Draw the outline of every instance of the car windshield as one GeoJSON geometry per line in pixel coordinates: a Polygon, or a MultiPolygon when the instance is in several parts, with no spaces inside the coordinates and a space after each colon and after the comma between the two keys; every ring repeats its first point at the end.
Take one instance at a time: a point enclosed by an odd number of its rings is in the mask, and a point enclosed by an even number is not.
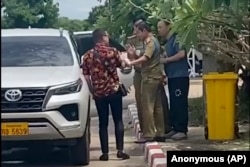
{"type": "Polygon", "coordinates": [[[22,36],[14,37],[2,37],[1,46],[1,67],[16,67],[39,66],[72,66],[74,63],[73,58],[69,44],[66,38],[62,37],[40,36],[28,36],[30,37],[22,36]]]}

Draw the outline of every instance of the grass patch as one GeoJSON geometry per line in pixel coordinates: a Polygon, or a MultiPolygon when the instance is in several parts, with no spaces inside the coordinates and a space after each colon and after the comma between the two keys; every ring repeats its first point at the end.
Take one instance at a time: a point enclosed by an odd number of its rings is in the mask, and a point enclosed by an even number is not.
{"type": "Polygon", "coordinates": [[[240,139],[242,142],[246,142],[249,143],[250,139],[250,131],[248,128],[248,131],[241,133],[240,134],[240,139]]]}
{"type": "Polygon", "coordinates": [[[189,109],[188,107],[189,113],[189,125],[192,126],[196,126],[203,125],[203,122],[205,115],[203,107],[203,97],[199,97],[195,98],[190,98],[188,99],[189,109]]]}
{"type": "MultiPolygon", "coordinates": [[[[205,110],[203,104],[203,97],[199,97],[195,98],[190,98],[188,99],[189,109],[188,107],[189,113],[189,122],[190,126],[197,126],[204,125],[203,122],[204,122],[205,114],[205,110]]],[[[236,114],[236,121],[240,123],[241,124],[249,123],[250,117],[249,111],[250,109],[250,99],[246,100],[237,107],[236,114]]]]}

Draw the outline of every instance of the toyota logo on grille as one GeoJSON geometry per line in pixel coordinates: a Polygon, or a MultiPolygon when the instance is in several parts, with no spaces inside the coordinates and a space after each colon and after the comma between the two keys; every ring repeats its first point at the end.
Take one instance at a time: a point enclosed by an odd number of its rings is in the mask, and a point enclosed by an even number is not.
{"type": "Polygon", "coordinates": [[[7,101],[14,102],[18,101],[22,98],[22,94],[21,90],[17,89],[9,89],[11,90],[7,90],[5,93],[5,98],[7,101]]]}

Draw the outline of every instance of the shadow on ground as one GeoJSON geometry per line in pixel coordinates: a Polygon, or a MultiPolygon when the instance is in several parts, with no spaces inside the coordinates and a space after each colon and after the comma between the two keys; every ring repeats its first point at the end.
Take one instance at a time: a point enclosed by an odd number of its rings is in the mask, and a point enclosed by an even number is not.
{"type": "Polygon", "coordinates": [[[189,130],[189,137],[188,139],[183,141],[179,141],[167,140],[166,143],[161,143],[161,145],[164,151],[177,150],[215,150],[213,151],[221,150],[248,150],[250,149],[249,138],[249,125],[243,125],[245,126],[240,126],[240,139],[238,139],[230,141],[213,141],[205,140],[204,135],[204,128],[202,127],[190,127],[189,130]]]}

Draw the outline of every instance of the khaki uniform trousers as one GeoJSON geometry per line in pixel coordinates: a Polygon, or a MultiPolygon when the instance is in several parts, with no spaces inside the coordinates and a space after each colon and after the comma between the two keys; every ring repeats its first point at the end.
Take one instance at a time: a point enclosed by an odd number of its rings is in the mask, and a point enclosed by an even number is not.
{"type": "Polygon", "coordinates": [[[164,117],[162,103],[162,98],[161,94],[162,88],[162,82],[158,79],[148,79],[144,81],[142,81],[141,92],[141,105],[143,113],[143,136],[146,138],[163,137],[164,135],[165,130],[164,123],[164,117]]]}
{"type": "Polygon", "coordinates": [[[132,81],[134,81],[133,85],[134,83],[135,93],[135,97],[136,103],[138,114],[138,118],[141,131],[143,132],[143,120],[142,115],[141,100],[141,78],[142,80],[141,73],[139,71],[135,71],[134,76],[134,80],[132,81]]]}

